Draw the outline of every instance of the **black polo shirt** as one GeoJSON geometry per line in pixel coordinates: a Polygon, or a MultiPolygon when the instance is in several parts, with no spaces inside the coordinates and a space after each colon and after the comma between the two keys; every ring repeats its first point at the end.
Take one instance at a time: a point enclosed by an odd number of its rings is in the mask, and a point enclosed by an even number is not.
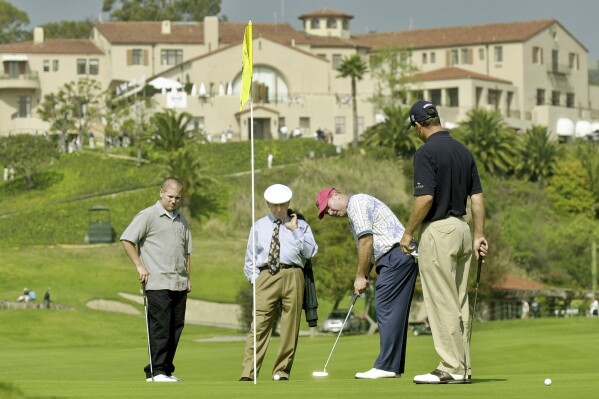
{"type": "Polygon", "coordinates": [[[483,192],[474,158],[468,148],[451,136],[448,131],[440,131],[430,136],[425,143],[416,151],[414,159],[414,196],[433,195],[433,203],[431,209],[424,219],[424,223],[442,219],[452,216],[462,216],[466,214],[467,198],[472,195],[483,192]]]}

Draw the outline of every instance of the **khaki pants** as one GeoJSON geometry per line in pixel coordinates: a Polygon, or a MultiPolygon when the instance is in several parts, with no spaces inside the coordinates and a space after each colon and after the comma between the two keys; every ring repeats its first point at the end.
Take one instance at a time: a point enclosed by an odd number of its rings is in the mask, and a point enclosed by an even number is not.
{"type": "MultiPolygon", "coordinates": [[[[273,375],[277,374],[281,377],[289,377],[293,363],[298,337],[302,308],[305,281],[302,268],[281,269],[274,277],[267,271],[262,271],[256,280],[256,375],[259,375],[261,365],[267,350],[270,339],[278,301],[282,306],[282,313],[280,323],[280,346],[273,370],[273,375]]],[[[243,363],[242,377],[254,378],[253,351],[254,327],[252,323],[246,342],[245,353],[243,363]]]]}
{"type": "Polygon", "coordinates": [[[441,360],[437,368],[453,374],[471,375],[469,345],[469,319],[470,315],[467,291],[468,276],[472,257],[472,236],[468,225],[463,218],[450,217],[445,219],[423,224],[421,229],[419,249],[419,264],[424,300],[433,336],[435,348],[441,360]]]}

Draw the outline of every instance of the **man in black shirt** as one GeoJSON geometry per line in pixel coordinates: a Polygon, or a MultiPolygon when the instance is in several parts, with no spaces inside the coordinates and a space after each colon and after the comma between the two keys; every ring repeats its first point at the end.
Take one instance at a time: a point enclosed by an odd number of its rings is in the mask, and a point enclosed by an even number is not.
{"type": "Polygon", "coordinates": [[[469,344],[469,322],[470,315],[467,291],[467,282],[472,257],[486,256],[488,246],[484,233],[484,198],[476,165],[471,152],[442,128],[436,106],[428,101],[417,101],[410,110],[410,125],[425,144],[416,151],[414,159],[414,189],[415,201],[400,245],[405,254],[413,250],[411,244],[416,227],[420,226],[419,263],[423,294],[436,350],[441,359],[436,369],[429,373],[415,376],[414,383],[423,384],[469,383],[471,379],[469,344]],[[474,231],[474,238],[465,219],[468,196],[471,200],[471,209],[474,231]]]}

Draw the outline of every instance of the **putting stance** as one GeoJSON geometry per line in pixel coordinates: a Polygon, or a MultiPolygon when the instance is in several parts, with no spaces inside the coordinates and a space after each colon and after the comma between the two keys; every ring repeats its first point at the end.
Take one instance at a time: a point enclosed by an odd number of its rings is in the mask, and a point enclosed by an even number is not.
{"type": "Polygon", "coordinates": [[[319,220],[326,214],[335,217],[348,217],[351,232],[357,244],[358,262],[354,287],[356,296],[363,293],[368,285],[368,277],[373,264],[375,263],[378,276],[375,288],[375,306],[380,337],[380,352],[373,368],[365,372],[359,372],[354,377],[360,379],[373,379],[398,377],[404,372],[409,310],[418,271],[414,258],[408,254],[403,254],[399,247],[399,242],[404,232],[404,227],[390,209],[378,199],[366,194],[346,195],[332,188],[325,188],[319,192],[316,198],[316,204],[319,211],[319,220]]]}
{"type": "Polygon", "coordinates": [[[178,210],[181,200],[183,185],[177,178],[169,177],[163,183],[160,190],[160,199],[153,205],[139,212],[120,237],[124,249],[136,268],[140,283],[145,284],[148,303],[149,335],[151,362],[144,369],[148,381],[165,382],[179,382],[173,375],[175,368],[173,361],[180,336],[184,327],[187,293],[192,290],[189,279],[190,269],[190,254],[192,250],[191,232],[184,216],[178,210]],[[150,375],[153,369],[154,376],[150,375]]]}
{"type": "Polygon", "coordinates": [[[414,382],[420,384],[467,383],[471,381],[469,342],[469,322],[470,314],[467,290],[468,277],[473,251],[476,259],[487,254],[487,242],[484,236],[484,197],[475,161],[470,151],[441,127],[438,113],[433,103],[426,101],[419,101],[413,105],[410,111],[410,122],[416,133],[425,144],[416,151],[414,159],[414,203],[405,232],[400,244],[404,253],[410,253],[412,237],[417,227],[422,223],[419,240],[419,263],[424,300],[432,332],[435,348],[441,360],[436,369],[427,374],[415,376],[414,382]],[[465,218],[468,197],[470,197],[474,232],[474,241],[465,218]]]}
{"type": "Polygon", "coordinates": [[[256,301],[256,370],[254,371],[254,327],[253,322],[247,338],[240,381],[253,381],[254,373],[258,376],[270,339],[277,310],[280,304],[282,311],[280,322],[280,346],[273,370],[273,380],[288,380],[291,372],[298,339],[305,284],[303,269],[304,264],[317,253],[318,248],[310,227],[306,221],[299,219],[296,214],[287,215],[292,193],[287,186],[280,184],[273,184],[265,190],[264,196],[271,213],[255,222],[254,230],[250,230],[244,265],[244,272],[250,283],[255,284],[256,301]],[[252,236],[255,241],[256,259],[256,273],[253,267],[254,244],[252,236]]]}

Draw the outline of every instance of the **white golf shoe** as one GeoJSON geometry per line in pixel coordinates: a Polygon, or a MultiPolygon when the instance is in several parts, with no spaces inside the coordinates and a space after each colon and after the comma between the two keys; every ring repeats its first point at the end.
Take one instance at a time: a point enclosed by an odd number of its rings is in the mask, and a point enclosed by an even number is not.
{"type": "Polygon", "coordinates": [[[373,368],[365,372],[359,372],[355,374],[355,379],[373,379],[390,378],[394,378],[402,376],[396,373],[375,368],[373,368]]]}
{"type": "MultiPolygon", "coordinates": [[[[159,375],[155,375],[153,379],[153,382],[178,382],[178,380],[177,379],[173,379],[163,374],[157,374],[159,375]]],[[[152,382],[152,378],[147,378],[146,381],[148,382],[152,382]]]]}
{"type": "Polygon", "coordinates": [[[166,376],[171,379],[172,379],[176,382],[180,382],[181,380],[173,375],[169,375],[171,376],[166,376]]]}
{"type": "Polygon", "coordinates": [[[471,375],[466,376],[462,374],[452,374],[439,369],[435,369],[435,370],[427,374],[420,375],[416,375],[413,381],[417,384],[464,384],[471,383],[471,375]]]}

